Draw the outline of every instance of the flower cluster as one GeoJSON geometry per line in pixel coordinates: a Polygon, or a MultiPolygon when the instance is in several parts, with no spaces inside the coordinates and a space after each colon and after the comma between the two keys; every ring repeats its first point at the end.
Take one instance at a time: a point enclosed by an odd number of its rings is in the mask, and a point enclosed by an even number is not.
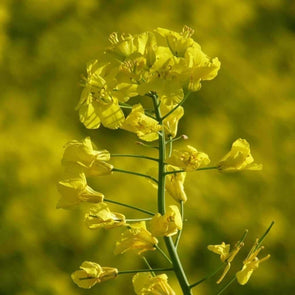
{"type": "MultiPolygon", "coordinates": [[[[77,108],[80,120],[88,129],[96,129],[102,126],[112,129],[121,129],[135,134],[141,140],[146,142],[141,145],[155,148],[158,152],[158,158],[141,155],[112,154],[106,150],[97,150],[89,137],[81,141],[73,140],[66,144],[62,160],[64,171],[63,179],[57,184],[61,196],[56,208],[70,208],[82,202],[93,203],[85,214],[84,222],[90,230],[103,229],[123,228],[121,235],[116,242],[114,248],[114,255],[132,252],[143,258],[148,268],[142,270],[120,271],[112,267],[102,267],[94,262],[84,261],[78,270],[71,275],[73,280],[80,288],[90,288],[96,284],[126,273],[136,273],[132,280],[136,295],[176,295],[168,282],[167,274],[156,275],[156,271],[170,270],[174,271],[184,294],[191,294],[191,289],[199,283],[189,284],[178,254],[178,244],[183,227],[184,215],[184,204],[188,198],[184,188],[185,174],[196,171],[213,169],[223,172],[234,172],[244,170],[262,170],[262,165],[254,163],[249,144],[245,139],[238,139],[233,143],[230,151],[215,165],[209,166],[210,160],[207,154],[190,145],[173,148],[173,143],[181,139],[188,139],[187,135],[177,137],[178,123],[184,114],[183,105],[190,93],[199,90],[202,81],[215,79],[221,64],[217,58],[210,59],[201,49],[200,45],[192,39],[193,30],[186,25],[180,33],[161,28],[135,35],[111,33],[109,40],[111,44],[100,58],[88,64],[83,91],[77,108]],[[131,174],[152,180],[158,191],[157,197],[158,211],[153,212],[107,198],[101,193],[91,188],[87,183],[87,177],[98,177],[110,175],[116,172],[131,174]],[[158,178],[134,171],[129,171],[115,167],[108,162],[115,156],[142,158],[158,164],[158,178]],[[158,250],[170,264],[170,268],[152,268],[142,253],[158,250]],[[126,218],[124,214],[111,211],[106,202],[137,210],[150,216],[147,218],[126,218]],[[175,200],[176,205],[166,205],[166,192],[175,200]],[[145,108],[144,99],[154,106],[153,110],[145,108]],[[164,239],[168,254],[159,246],[164,239]],[[149,143],[158,140],[158,146],[149,143]]],[[[260,260],[256,257],[262,248],[260,239],[253,247],[236,277],[240,284],[246,284],[254,270],[269,256],[260,260]]],[[[231,267],[231,263],[243,245],[242,239],[230,250],[230,244],[208,245],[209,250],[219,255],[222,262],[227,264],[217,283],[221,282],[231,267]]]]}
{"type": "MultiPolygon", "coordinates": [[[[163,28],[158,28],[153,31],[135,35],[111,33],[109,40],[111,44],[100,59],[92,61],[87,67],[87,74],[83,92],[78,107],[80,119],[86,128],[93,129],[97,128],[102,124],[108,128],[114,129],[121,128],[136,133],[142,140],[152,141],[157,139],[157,133],[161,128],[156,121],[145,115],[143,107],[139,104],[134,106],[126,119],[122,108],[132,97],[145,95],[153,91],[160,97],[162,114],[167,114],[183,99],[184,91],[196,91],[200,89],[202,80],[211,80],[216,76],[220,67],[220,63],[217,58],[211,60],[201,49],[200,45],[191,38],[194,32],[191,28],[185,26],[180,34],[163,28]]],[[[177,122],[183,115],[183,108],[179,107],[177,111],[166,118],[163,122],[168,136],[175,136],[177,131],[177,122]]]]}

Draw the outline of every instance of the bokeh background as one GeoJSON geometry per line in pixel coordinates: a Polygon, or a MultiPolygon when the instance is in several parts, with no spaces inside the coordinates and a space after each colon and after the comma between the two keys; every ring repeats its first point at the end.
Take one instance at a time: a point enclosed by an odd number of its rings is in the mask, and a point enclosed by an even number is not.
{"type": "MultiPolygon", "coordinates": [[[[83,207],[68,211],[54,209],[59,198],[55,185],[62,173],[60,162],[64,144],[71,139],[81,139],[89,134],[99,148],[106,148],[115,153],[153,153],[135,144],[136,137],[123,131],[111,131],[103,128],[93,131],[86,130],[79,121],[74,109],[79,99],[81,78],[87,62],[92,59],[108,44],[108,36],[112,31],[138,33],[160,26],[178,31],[186,24],[196,29],[195,38],[209,56],[218,56],[222,64],[218,77],[212,81],[204,83],[202,89],[191,97],[185,107],[185,116],[180,122],[180,132],[189,135],[188,143],[209,154],[213,164],[217,162],[229,149],[232,142],[239,137],[249,140],[256,162],[265,164],[263,172],[243,173],[227,175],[212,171],[193,173],[186,178],[186,189],[189,199],[187,203],[185,229],[180,245],[180,254],[192,283],[214,270],[220,263],[218,256],[208,252],[206,245],[224,242],[233,243],[239,239],[245,228],[250,229],[245,246],[233,267],[233,275],[255,239],[263,233],[273,219],[276,223],[265,241],[264,255],[270,253],[272,258],[260,266],[246,286],[242,287],[234,283],[224,294],[293,294],[295,273],[294,196],[295,156],[294,152],[295,96],[295,1],[279,0],[214,0],[210,1],[182,0],[148,0],[142,1],[128,0],[0,0],[0,76],[1,80],[0,111],[0,230],[0,294],[18,295],[111,294],[133,294],[130,275],[121,276],[114,281],[98,285],[90,290],[79,289],[71,282],[70,275],[85,259],[125,269],[144,266],[138,257],[128,254],[117,257],[113,256],[114,241],[120,236],[120,230],[104,231],[89,231],[83,223],[83,207]]],[[[108,177],[92,180],[91,184],[110,198],[154,210],[155,190],[143,179],[114,174],[108,177]]],[[[120,168],[139,169],[144,172],[154,168],[146,161],[117,160],[112,162],[120,168]]],[[[195,288],[195,294],[203,295],[216,294],[221,287],[212,279],[195,288]]],[[[160,266],[165,263],[157,253],[148,255],[153,265],[160,266]]],[[[112,210],[123,212],[128,216],[139,216],[131,212],[112,205],[112,210]]],[[[170,275],[169,281],[180,295],[175,278],[170,275]]]]}

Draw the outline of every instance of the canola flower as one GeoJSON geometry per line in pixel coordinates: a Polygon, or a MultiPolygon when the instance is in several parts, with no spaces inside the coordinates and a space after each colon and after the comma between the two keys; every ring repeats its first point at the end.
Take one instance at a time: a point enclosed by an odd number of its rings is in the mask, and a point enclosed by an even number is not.
{"type": "Polygon", "coordinates": [[[210,162],[208,155],[202,152],[196,151],[198,150],[188,144],[185,148],[181,149],[177,149],[172,151],[172,156],[167,159],[167,163],[172,164],[170,165],[176,166],[185,170],[186,171],[193,171],[201,167],[207,166],[210,162]]]}
{"type": "Polygon", "coordinates": [[[102,267],[98,264],[93,262],[88,261],[84,261],[80,267],[80,270],[75,271],[71,276],[72,280],[81,288],[88,289],[94,286],[95,284],[103,282],[112,279],[116,278],[118,271],[116,268],[108,267],[102,267]]]}
{"type": "Polygon", "coordinates": [[[182,217],[177,206],[173,205],[170,205],[167,210],[165,214],[163,216],[159,213],[158,213],[151,219],[150,224],[150,230],[153,236],[159,237],[160,236],[171,236],[176,235],[178,231],[182,229],[182,217]]]}
{"type": "Polygon", "coordinates": [[[258,268],[260,263],[265,261],[270,258],[269,254],[260,260],[257,256],[259,253],[264,247],[262,246],[258,247],[259,241],[258,239],[257,239],[249,253],[247,257],[243,262],[243,266],[241,270],[236,273],[236,277],[239,284],[244,285],[248,282],[250,278],[254,271],[258,268]]]}
{"type": "Polygon", "coordinates": [[[116,227],[119,227],[126,224],[125,220],[126,220],[125,216],[122,214],[114,212],[111,212],[107,204],[105,203],[99,203],[94,207],[90,208],[89,212],[85,214],[85,216],[84,220],[86,224],[89,229],[94,229],[103,228],[108,229],[116,227]]]}
{"type": "Polygon", "coordinates": [[[104,198],[103,194],[94,190],[89,186],[87,185],[86,178],[84,173],[80,173],[77,177],[63,180],[58,183],[58,189],[61,195],[59,202],[57,204],[57,208],[69,208],[79,204],[80,202],[84,202],[97,203],[102,202],[104,198]]]}
{"type": "Polygon", "coordinates": [[[89,176],[94,176],[107,175],[112,172],[113,166],[105,161],[110,161],[110,154],[107,150],[103,150],[99,151],[94,149],[94,145],[91,140],[90,137],[86,137],[83,141],[72,140],[66,144],[62,160],[63,165],[68,174],[73,174],[73,171],[78,171],[80,170],[85,173],[89,176]]]}
{"type": "Polygon", "coordinates": [[[230,152],[225,155],[221,160],[218,165],[218,169],[222,172],[233,172],[241,170],[262,170],[262,166],[263,165],[254,163],[254,159],[250,152],[250,146],[248,142],[244,139],[237,139],[232,145],[230,152]]]}
{"type": "Polygon", "coordinates": [[[128,251],[133,251],[139,255],[146,251],[152,251],[156,249],[155,247],[158,243],[158,241],[146,228],[145,220],[141,222],[130,225],[128,226],[131,227],[124,232],[122,234],[121,240],[116,242],[116,247],[114,251],[115,255],[124,253],[128,251]]]}
{"type": "Polygon", "coordinates": [[[168,278],[166,274],[162,274],[155,276],[153,276],[149,273],[137,273],[132,279],[133,287],[134,285],[134,290],[137,295],[174,295],[176,294],[169,284],[168,283],[168,278]]]}
{"type": "MultiPolygon", "coordinates": [[[[124,34],[112,33],[109,37],[110,44],[100,57],[90,62],[87,66],[80,100],[77,106],[81,123],[88,129],[98,129],[101,125],[110,129],[121,129],[135,134],[138,138],[146,143],[140,142],[141,146],[151,148],[159,154],[155,157],[129,154],[114,154],[104,149],[98,151],[89,136],[81,141],[73,140],[66,144],[62,160],[64,171],[64,178],[57,184],[61,196],[56,208],[68,209],[83,202],[95,203],[85,215],[84,221],[89,229],[109,229],[122,227],[123,231],[115,244],[114,254],[134,253],[143,258],[148,268],[132,270],[121,270],[111,267],[102,267],[95,262],[85,261],[71,276],[75,284],[82,288],[90,288],[97,284],[124,274],[135,274],[132,280],[135,293],[141,295],[176,295],[175,291],[168,283],[168,276],[164,273],[156,275],[156,272],[173,271],[184,295],[192,295],[192,289],[202,282],[214,276],[221,268],[204,278],[191,284],[178,253],[178,245],[184,226],[184,203],[189,199],[183,187],[187,172],[206,170],[218,170],[222,172],[236,172],[242,170],[262,170],[262,165],[254,163],[249,144],[245,139],[239,139],[234,142],[230,151],[214,166],[208,166],[210,162],[209,156],[190,145],[174,149],[173,145],[175,141],[187,138],[187,136],[177,136],[179,123],[185,112],[184,105],[191,93],[200,90],[203,81],[209,81],[216,77],[220,68],[218,57],[210,58],[202,51],[201,46],[192,38],[195,31],[185,25],[181,33],[162,28],[138,34],[124,34]],[[111,177],[116,172],[147,178],[157,189],[157,208],[155,212],[126,203],[122,199],[115,200],[104,198],[104,194],[96,191],[87,185],[87,178],[101,176],[111,177]],[[136,171],[130,171],[111,165],[112,157],[129,157],[145,159],[158,166],[158,177],[136,171]],[[157,250],[171,267],[153,268],[143,253],[157,250]],[[129,208],[150,217],[127,218],[123,213],[113,212],[106,202],[129,208]],[[166,192],[173,198],[177,205],[166,205],[166,192]],[[153,109],[145,109],[147,100],[153,105],[153,109]],[[164,243],[167,249],[160,248],[164,243]]],[[[272,226],[253,247],[240,270],[235,277],[241,285],[246,284],[253,272],[269,255],[259,260],[257,256],[262,248],[260,244],[272,226]]],[[[220,284],[231,268],[231,264],[243,245],[244,236],[230,251],[230,244],[209,245],[208,249],[220,256],[224,270],[217,283],[220,284]]],[[[229,286],[230,281],[218,294],[222,292],[229,286]]]]}

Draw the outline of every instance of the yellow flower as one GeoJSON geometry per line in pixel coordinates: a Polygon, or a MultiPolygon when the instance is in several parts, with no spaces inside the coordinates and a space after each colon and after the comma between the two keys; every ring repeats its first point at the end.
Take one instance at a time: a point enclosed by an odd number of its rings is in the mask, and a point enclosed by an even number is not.
{"type": "Polygon", "coordinates": [[[257,248],[258,243],[258,239],[257,239],[248,256],[243,262],[243,266],[241,270],[236,273],[236,277],[239,284],[244,285],[247,283],[251,276],[254,270],[258,268],[260,263],[270,258],[270,255],[265,256],[264,258],[260,259],[257,256],[259,253],[263,248],[264,247],[259,247],[257,248]]]}
{"type": "Polygon", "coordinates": [[[167,61],[164,63],[166,67],[166,76],[173,77],[177,80],[182,80],[183,86],[187,86],[189,91],[196,91],[200,89],[202,80],[211,80],[216,77],[217,74],[220,67],[220,63],[218,58],[210,59],[201,49],[200,45],[190,37],[194,34],[194,30],[186,26],[183,29],[182,34],[158,27],[155,31],[158,40],[159,48],[169,49],[172,55],[169,59],[169,53],[166,53],[166,57],[167,61]]]}
{"type": "Polygon", "coordinates": [[[230,152],[225,155],[219,163],[218,165],[218,169],[223,172],[233,172],[241,170],[261,170],[262,168],[262,164],[258,164],[254,163],[253,164],[254,160],[250,152],[250,146],[248,142],[244,139],[237,139],[232,145],[230,152]]]}
{"type": "Polygon", "coordinates": [[[158,240],[154,237],[152,235],[146,228],[145,222],[144,221],[130,225],[129,229],[122,233],[122,237],[120,241],[116,243],[116,247],[114,252],[116,255],[125,253],[127,251],[134,251],[138,253],[136,254],[140,254],[146,251],[151,250],[155,250],[155,246],[158,242],[158,240]]]}
{"type": "Polygon", "coordinates": [[[101,203],[96,205],[96,206],[91,208],[89,212],[85,214],[85,222],[89,229],[105,228],[108,229],[116,227],[119,227],[125,224],[125,217],[124,215],[119,213],[111,212],[106,203],[101,203]]]}
{"type": "MultiPolygon", "coordinates": [[[[217,75],[220,68],[220,62],[217,58],[213,58],[211,62],[205,54],[200,61],[195,62],[195,64],[192,68],[188,85],[188,90],[193,92],[198,91],[201,87],[201,81],[204,80],[210,80],[214,79],[217,75]]],[[[194,51],[191,55],[195,57],[194,53],[194,51]]]]}
{"type": "MultiPolygon", "coordinates": [[[[183,107],[179,106],[178,108],[169,115],[163,120],[163,124],[165,131],[166,136],[174,138],[177,134],[178,127],[178,123],[184,114],[184,112],[183,107]]],[[[174,104],[167,104],[168,102],[168,98],[161,98],[161,103],[160,107],[161,115],[164,116],[172,110],[176,105],[174,104]]]]}
{"type": "Polygon", "coordinates": [[[177,206],[173,205],[171,205],[163,216],[159,213],[156,214],[152,219],[150,223],[150,230],[153,236],[170,236],[175,235],[178,231],[182,229],[182,219],[181,215],[177,206]]]}
{"type": "Polygon", "coordinates": [[[158,43],[161,45],[167,46],[173,55],[177,57],[184,57],[185,54],[188,48],[192,47],[195,43],[193,39],[190,37],[194,34],[194,30],[186,26],[183,29],[182,33],[175,32],[167,29],[161,28],[154,29],[157,34],[158,39],[158,43]]]}
{"type": "Polygon", "coordinates": [[[161,129],[161,127],[156,120],[149,117],[144,114],[144,110],[142,106],[143,105],[137,104],[135,105],[134,105],[131,112],[126,119],[121,128],[128,131],[136,133],[139,138],[146,141],[153,141],[158,139],[158,133],[161,129]]]}
{"type": "Polygon", "coordinates": [[[118,101],[113,92],[113,88],[115,88],[116,83],[114,76],[117,70],[114,70],[112,65],[108,63],[101,66],[98,63],[96,60],[87,66],[87,74],[86,83],[81,95],[80,101],[76,109],[78,109],[80,121],[89,129],[98,129],[101,123],[106,127],[112,129],[118,129],[125,120],[123,112],[118,104],[118,101]]]}
{"type": "Polygon", "coordinates": [[[134,288],[136,294],[139,295],[177,295],[176,294],[168,283],[168,278],[166,274],[162,274],[155,276],[153,276],[149,273],[138,273],[133,277],[132,281],[134,288]]]}
{"type": "Polygon", "coordinates": [[[220,278],[218,279],[216,283],[219,284],[223,279],[229,270],[231,266],[231,263],[244,244],[241,242],[237,242],[235,245],[235,246],[231,252],[230,249],[230,245],[223,242],[219,245],[208,245],[208,250],[209,250],[219,255],[222,262],[226,262],[227,264],[220,278]]]}
{"type": "Polygon", "coordinates": [[[87,185],[86,178],[84,173],[80,173],[78,176],[63,180],[58,183],[58,189],[61,195],[61,197],[57,205],[57,208],[63,208],[65,209],[76,205],[81,202],[85,202],[98,203],[103,201],[104,196],[102,193],[94,191],[92,188],[87,185]]]}
{"type": "MultiPolygon", "coordinates": [[[[165,187],[168,192],[175,200],[179,202],[181,201],[185,202],[187,201],[187,197],[185,192],[184,191],[184,186],[183,186],[186,174],[186,172],[182,172],[180,173],[176,173],[168,174],[166,177],[166,182],[165,187]]],[[[171,165],[167,165],[167,172],[170,172],[179,170],[179,168],[171,165]]]]}
{"type": "Polygon", "coordinates": [[[75,284],[76,284],[81,288],[88,289],[94,286],[95,284],[103,282],[107,280],[113,279],[117,277],[118,271],[116,268],[108,267],[102,267],[98,264],[93,262],[88,261],[84,261],[80,267],[80,270],[78,270],[73,273],[72,273],[71,277],[75,284]]]}
{"type": "Polygon", "coordinates": [[[110,158],[110,154],[107,150],[103,150],[99,151],[95,150],[90,138],[86,137],[82,142],[76,141],[78,140],[73,140],[66,144],[64,154],[62,159],[62,163],[67,169],[69,171],[73,169],[78,170],[74,168],[76,166],[80,167],[82,171],[89,175],[96,175],[94,176],[110,174],[112,172],[113,166],[103,161],[108,161],[110,158]]]}
{"type": "Polygon", "coordinates": [[[176,166],[185,170],[186,171],[193,171],[201,167],[207,166],[210,162],[208,155],[202,152],[197,151],[194,147],[188,145],[184,148],[179,150],[173,150],[171,157],[167,159],[167,163],[176,166]]]}
{"type": "Polygon", "coordinates": [[[216,245],[208,245],[208,250],[212,251],[212,252],[217,254],[220,255],[220,258],[223,263],[227,258],[228,258],[230,249],[230,244],[225,244],[223,241],[222,244],[216,245]]]}

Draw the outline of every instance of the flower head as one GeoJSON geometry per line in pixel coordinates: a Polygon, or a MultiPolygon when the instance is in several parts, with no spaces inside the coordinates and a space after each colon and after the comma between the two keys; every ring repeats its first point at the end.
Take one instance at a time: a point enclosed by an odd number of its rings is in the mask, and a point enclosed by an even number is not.
{"type": "Polygon", "coordinates": [[[132,132],[136,133],[139,138],[146,141],[153,141],[158,139],[158,131],[161,130],[161,127],[156,120],[151,118],[144,114],[144,110],[142,106],[143,105],[137,104],[133,106],[132,111],[128,116],[125,121],[121,128],[126,130],[132,132]]]}
{"type": "Polygon", "coordinates": [[[58,189],[61,195],[61,197],[57,205],[57,208],[62,208],[66,209],[76,205],[82,202],[98,203],[103,201],[104,196],[101,192],[97,192],[87,185],[86,178],[84,173],[80,173],[78,176],[63,180],[58,183],[58,189]]]}
{"type": "Polygon", "coordinates": [[[177,150],[173,150],[171,157],[167,160],[168,163],[183,169],[186,171],[193,171],[197,169],[198,168],[203,167],[209,164],[210,160],[207,154],[198,151],[193,147],[189,145],[188,144],[185,148],[177,150]]]}
{"type": "Polygon", "coordinates": [[[257,256],[262,249],[264,248],[263,246],[259,247],[258,246],[258,239],[257,239],[247,257],[243,262],[243,266],[241,270],[236,273],[236,277],[239,284],[244,285],[247,283],[251,276],[254,270],[258,268],[260,263],[270,258],[270,255],[265,256],[264,258],[260,259],[257,256]]]}
{"type": "Polygon", "coordinates": [[[66,168],[69,171],[78,167],[79,168],[88,175],[104,175],[112,173],[113,165],[104,162],[110,160],[110,154],[107,150],[103,150],[99,151],[94,149],[94,145],[91,141],[90,137],[87,137],[81,142],[74,140],[71,141],[66,144],[65,149],[62,160],[62,163],[66,168]]]}
{"type": "Polygon", "coordinates": [[[145,222],[143,220],[142,222],[136,223],[129,225],[129,229],[122,233],[122,237],[121,240],[116,243],[116,247],[114,252],[117,256],[117,254],[122,254],[128,251],[134,251],[138,253],[136,254],[140,254],[146,251],[151,250],[155,250],[155,246],[158,242],[158,240],[154,237],[152,235],[146,228],[145,222]]]}
{"type": "MultiPolygon", "coordinates": [[[[180,173],[173,173],[169,174],[166,176],[166,180],[165,187],[168,192],[175,200],[179,202],[181,201],[186,202],[187,198],[186,194],[184,190],[184,182],[186,174],[186,172],[182,172],[180,173]]],[[[180,169],[176,167],[171,165],[167,165],[167,172],[171,172],[179,170],[180,169]]]]}
{"type": "Polygon", "coordinates": [[[223,172],[233,172],[241,170],[261,170],[262,168],[262,164],[257,164],[255,163],[250,151],[250,146],[248,142],[244,139],[237,139],[232,145],[230,152],[225,155],[219,163],[218,166],[219,170],[223,172]]]}
{"type": "Polygon", "coordinates": [[[73,273],[72,273],[71,277],[75,284],[76,284],[81,288],[88,289],[94,286],[95,284],[100,283],[107,280],[116,278],[118,271],[116,268],[108,267],[102,267],[98,264],[93,262],[88,261],[84,261],[80,267],[80,270],[78,270],[73,273]]]}
{"type": "Polygon", "coordinates": [[[168,278],[166,274],[162,274],[155,276],[153,276],[149,273],[138,273],[133,277],[132,281],[136,295],[174,295],[176,294],[168,283],[168,278]]]}
{"type": "Polygon", "coordinates": [[[163,216],[159,213],[156,214],[152,219],[150,223],[150,230],[153,236],[170,236],[175,235],[178,231],[182,229],[182,219],[181,215],[177,206],[173,205],[171,205],[163,216]]]}
{"type": "Polygon", "coordinates": [[[106,203],[100,203],[93,207],[91,208],[89,212],[85,214],[85,222],[89,229],[105,228],[108,229],[116,227],[119,227],[125,224],[125,217],[124,215],[119,213],[111,212],[106,203]]]}

